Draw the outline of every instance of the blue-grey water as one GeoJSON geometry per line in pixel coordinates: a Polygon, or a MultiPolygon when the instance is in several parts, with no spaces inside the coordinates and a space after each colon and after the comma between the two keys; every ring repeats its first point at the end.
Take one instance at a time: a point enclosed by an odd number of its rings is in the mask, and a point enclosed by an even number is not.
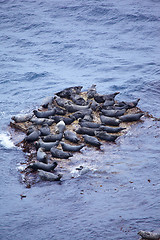
{"type": "Polygon", "coordinates": [[[160,226],[160,199],[159,195],[160,187],[160,122],[145,118],[143,122],[133,126],[127,134],[117,140],[115,145],[105,143],[104,152],[97,152],[92,148],[81,154],[78,164],[83,164],[90,167],[91,171],[77,178],[63,180],[59,183],[38,183],[28,190],[21,181],[21,175],[17,169],[18,163],[25,163],[26,157],[22,151],[14,146],[9,138],[8,127],[11,116],[23,112],[28,112],[41,104],[43,98],[70,86],[82,85],[84,90],[96,83],[98,93],[109,93],[120,90],[120,94],[116,99],[130,101],[140,97],[139,107],[156,117],[160,117],[160,0],[147,0],[143,1],[133,0],[112,1],[108,0],[51,0],[26,0],[0,0],[0,166],[0,239],[5,240],[33,239],[72,240],[100,239],[113,240],[126,239],[124,240],[138,239],[137,231],[142,230],[152,231],[160,226]],[[20,199],[22,193],[26,198],[20,199]]]}

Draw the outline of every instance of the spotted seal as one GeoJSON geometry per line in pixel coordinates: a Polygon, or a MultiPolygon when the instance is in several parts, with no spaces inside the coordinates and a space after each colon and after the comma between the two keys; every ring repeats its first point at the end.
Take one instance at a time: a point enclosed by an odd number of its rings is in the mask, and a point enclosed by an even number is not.
{"type": "Polygon", "coordinates": [[[129,122],[141,120],[139,119],[145,114],[141,113],[137,113],[133,114],[127,114],[123,116],[119,117],[119,119],[123,122],[129,122]]]}
{"type": "Polygon", "coordinates": [[[64,132],[64,137],[66,140],[70,140],[69,141],[74,143],[78,143],[80,140],[74,132],[67,130],[64,132]]]}
{"type": "Polygon", "coordinates": [[[56,175],[56,174],[50,172],[46,172],[42,170],[38,170],[38,174],[42,180],[49,181],[59,181],[62,177],[64,175],[60,174],[56,175]]]}
{"type": "Polygon", "coordinates": [[[83,135],[83,136],[85,143],[89,144],[96,147],[99,147],[103,144],[99,141],[97,141],[99,140],[95,137],[87,135],[83,135]]]}
{"type": "Polygon", "coordinates": [[[73,154],[68,152],[65,152],[54,147],[53,146],[50,150],[51,153],[53,157],[63,159],[68,159],[68,158],[73,156],[73,154]]]}
{"type": "Polygon", "coordinates": [[[39,169],[49,172],[55,169],[57,165],[57,162],[53,162],[52,164],[46,164],[42,162],[35,162],[30,164],[29,164],[28,168],[32,168],[35,172],[36,171],[39,169]]]}
{"type": "Polygon", "coordinates": [[[97,137],[102,140],[114,142],[116,140],[118,136],[117,135],[113,135],[107,134],[105,131],[97,130],[95,132],[96,137],[97,137]]]}

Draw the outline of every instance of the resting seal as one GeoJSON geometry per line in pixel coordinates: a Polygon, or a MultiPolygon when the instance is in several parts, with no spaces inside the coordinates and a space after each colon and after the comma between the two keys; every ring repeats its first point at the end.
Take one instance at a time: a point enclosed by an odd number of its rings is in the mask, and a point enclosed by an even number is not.
{"type": "Polygon", "coordinates": [[[86,143],[96,147],[100,147],[102,144],[103,143],[99,142],[97,138],[92,136],[84,135],[83,136],[84,140],[86,143]]]}
{"type": "Polygon", "coordinates": [[[121,120],[115,118],[107,117],[103,115],[100,115],[100,119],[102,123],[103,124],[111,126],[119,126],[119,125],[121,121],[121,120]]]}
{"type": "Polygon", "coordinates": [[[62,139],[63,135],[63,133],[58,133],[60,134],[53,134],[43,137],[43,141],[46,142],[54,142],[58,140],[59,141],[62,139]]]}
{"type": "Polygon", "coordinates": [[[97,92],[96,91],[96,85],[94,84],[88,89],[87,94],[88,99],[90,99],[94,97],[97,92]]]}
{"type": "Polygon", "coordinates": [[[51,153],[53,157],[63,159],[68,159],[68,158],[73,156],[73,154],[67,152],[63,152],[62,150],[57,149],[54,147],[53,146],[50,150],[51,153]]]}
{"type": "Polygon", "coordinates": [[[76,132],[76,133],[81,134],[86,134],[91,136],[95,136],[95,132],[96,128],[89,128],[85,127],[81,127],[77,129],[76,132]]]}
{"type": "Polygon", "coordinates": [[[115,117],[122,116],[126,111],[126,109],[116,110],[112,109],[108,110],[102,109],[101,111],[103,115],[110,117],[115,117]]]}
{"type": "Polygon", "coordinates": [[[44,111],[33,110],[34,113],[37,118],[47,118],[51,116],[54,116],[56,112],[56,110],[54,107],[52,110],[44,111]]]}
{"type": "Polygon", "coordinates": [[[71,113],[78,111],[81,111],[86,110],[90,108],[91,103],[87,104],[89,105],[83,106],[82,106],[70,103],[71,102],[65,103],[65,106],[64,106],[67,111],[71,113]]]}
{"type": "Polygon", "coordinates": [[[28,167],[28,168],[32,168],[35,172],[36,171],[39,169],[49,172],[55,169],[57,165],[57,162],[53,162],[52,164],[47,164],[40,162],[34,162],[36,163],[31,163],[28,167]]]}
{"type": "Polygon", "coordinates": [[[34,131],[24,138],[25,141],[29,142],[33,142],[38,140],[40,135],[40,131],[38,130],[36,130],[34,131]]]}
{"type": "Polygon", "coordinates": [[[45,151],[51,151],[49,150],[53,147],[57,147],[59,145],[59,141],[58,140],[54,142],[43,142],[43,141],[41,138],[39,141],[35,142],[35,145],[36,149],[41,148],[45,149],[45,151]]]}
{"type": "Polygon", "coordinates": [[[80,140],[74,132],[67,130],[64,132],[64,137],[65,139],[70,141],[74,143],[78,143],[80,140]]]}
{"type": "Polygon", "coordinates": [[[46,163],[47,165],[48,161],[47,158],[47,154],[44,152],[42,147],[40,147],[37,152],[37,160],[40,162],[46,163]]]}
{"type": "Polygon", "coordinates": [[[13,120],[17,123],[20,123],[28,121],[33,117],[34,113],[31,113],[27,114],[21,114],[13,116],[10,118],[13,120]]]}
{"type": "Polygon", "coordinates": [[[114,135],[107,134],[106,132],[102,131],[98,130],[100,131],[96,130],[95,133],[96,137],[97,137],[103,140],[108,141],[115,141],[118,136],[114,135]]]}
{"type": "Polygon", "coordinates": [[[50,134],[50,129],[48,125],[49,124],[43,124],[41,128],[39,129],[41,133],[41,136],[46,136],[50,134]]]}
{"type": "Polygon", "coordinates": [[[133,114],[127,114],[123,116],[119,117],[119,119],[123,122],[129,122],[141,120],[139,119],[145,114],[141,113],[137,113],[133,114]]]}
{"type": "Polygon", "coordinates": [[[51,105],[53,101],[53,97],[51,96],[46,97],[43,101],[42,104],[41,104],[43,108],[47,108],[49,104],[50,105],[51,105]]]}
{"type": "Polygon", "coordinates": [[[119,127],[110,127],[101,125],[99,128],[99,130],[108,132],[109,133],[117,133],[127,128],[119,127]]]}
{"type": "Polygon", "coordinates": [[[56,126],[56,130],[57,128],[56,132],[59,133],[63,133],[66,127],[65,124],[66,123],[62,120],[58,122],[56,126]]]}
{"type": "Polygon", "coordinates": [[[74,146],[69,144],[67,144],[63,142],[61,142],[62,149],[65,151],[68,151],[75,152],[79,151],[86,145],[82,144],[78,146],[74,146]]]}
{"type": "Polygon", "coordinates": [[[46,172],[42,170],[38,170],[38,174],[41,178],[42,180],[51,181],[59,181],[62,177],[64,175],[60,174],[56,175],[56,174],[50,172],[46,172]]]}

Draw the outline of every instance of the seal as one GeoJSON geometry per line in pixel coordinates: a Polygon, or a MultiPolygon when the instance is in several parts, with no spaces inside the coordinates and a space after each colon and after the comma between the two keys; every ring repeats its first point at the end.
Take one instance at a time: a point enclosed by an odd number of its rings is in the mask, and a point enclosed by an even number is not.
{"type": "Polygon", "coordinates": [[[26,114],[21,114],[13,116],[10,118],[13,120],[17,123],[22,123],[27,121],[31,121],[29,120],[33,117],[34,113],[30,113],[26,114]]]}
{"type": "Polygon", "coordinates": [[[102,125],[101,124],[93,122],[86,121],[82,121],[80,118],[79,123],[79,124],[81,127],[94,128],[98,128],[102,125]]]}
{"type": "Polygon", "coordinates": [[[99,130],[95,128],[80,127],[76,130],[76,131],[76,133],[80,134],[84,134],[92,136],[95,136],[95,130],[99,130]]]}
{"type": "Polygon", "coordinates": [[[90,99],[94,97],[97,92],[96,89],[96,85],[94,84],[88,89],[87,94],[88,99],[90,99]]]}
{"type": "Polygon", "coordinates": [[[102,109],[101,111],[103,115],[110,117],[118,117],[124,115],[124,114],[126,111],[126,109],[116,110],[113,109],[107,110],[102,109]]]}
{"type": "Polygon", "coordinates": [[[141,113],[137,113],[133,114],[127,114],[123,116],[119,117],[119,119],[123,122],[129,122],[141,120],[139,119],[145,114],[141,113]]]}
{"type": "Polygon", "coordinates": [[[52,164],[46,164],[42,162],[37,162],[29,164],[28,168],[32,168],[35,172],[36,171],[39,169],[49,172],[55,169],[57,165],[57,162],[53,162],[52,164]]]}
{"type": "Polygon", "coordinates": [[[32,133],[34,131],[38,129],[33,125],[32,125],[28,127],[26,135],[27,134],[28,135],[32,133]]]}
{"type": "Polygon", "coordinates": [[[160,238],[160,231],[158,228],[158,231],[149,232],[143,231],[142,230],[137,233],[143,238],[141,239],[152,240],[159,240],[160,238]]]}
{"type": "Polygon", "coordinates": [[[126,129],[127,128],[119,127],[114,127],[102,126],[102,124],[99,128],[99,130],[104,131],[106,131],[108,133],[119,133],[121,131],[126,129]]]}
{"type": "Polygon", "coordinates": [[[64,137],[66,140],[70,140],[69,141],[74,143],[78,143],[80,140],[74,132],[67,130],[64,132],[64,137]]]}
{"type": "Polygon", "coordinates": [[[74,113],[73,112],[86,110],[90,108],[91,103],[87,104],[89,105],[83,106],[82,106],[70,103],[71,102],[65,103],[65,106],[64,106],[66,110],[70,113],[74,113]]]}
{"type": "Polygon", "coordinates": [[[50,134],[50,129],[48,125],[49,124],[44,123],[46,124],[43,124],[41,128],[39,129],[41,134],[41,136],[46,136],[50,134]]]}
{"type": "Polygon", "coordinates": [[[111,135],[106,133],[106,132],[98,130],[96,130],[95,133],[96,137],[100,138],[102,140],[114,142],[117,138],[119,136],[115,135],[111,135]]]}
{"type": "Polygon", "coordinates": [[[56,140],[61,141],[62,137],[63,137],[63,133],[58,133],[60,134],[51,134],[43,137],[43,141],[46,142],[55,142],[58,141],[56,140]]]}
{"type": "Polygon", "coordinates": [[[47,124],[50,126],[54,123],[54,120],[50,119],[42,118],[33,118],[30,120],[33,124],[37,125],[41,125],[46,123],[47,124]]]}
{"type": "Polygon", "coordinates": [[[40,162],[46,163],[47,164],[48,163],[47,154],[44,152],[42,147],[40,147],[37,152],[37,160],[40,162]]]}
{"type": "Polygon", "coordinates": [[[90,106],[93,111],[98,111],[100,106],[97,102],[93,99],[91,103],[91,106],[90,106]]]}
{"type": "Polygon", "coordinates": [[[56,126],[56,130],[57,128],[56,132],[59,133],[64,133],[65,127],[66,129],[65,122],[62,120],[58,122],[56,126]]]}
{"type": "Polygon", "coordinates": [[[114,100],[105,100],[105,101],[102,106],[103,109],[107,109],[109,106],[113,106],[115,102],[114,100]]]}
{"type": "Polygon", "coordinates": [[[55,95],[54,100],[58,106],[63,107],[66,105],[64,104],[69,102],[69,101],[60,97],[56,96],[55,95]]]}
{"type": "Polygon", "coordinates": [[[53,146],[50,150],[51,153],[53,157],[63,159],[68,159],[68,158],[73,156],[74,155],[68,152],[65,152],[54,147],[53,146]]]}
{"type": "Polygon", "coordinates": [[[42,104],[41,104],[43,108],[47,108],[49,104],[50,105],[51,105],[53,101],[53,97],[51,96],[46,97],[43,101],[42,104]]]}
{"type": "Polygon", "coordinates": [[[55,94],[58,96],[62,98],[66,98],[70,99],[70,96],[73,94],[79,94],[80,93],[82,88],[84,87],[81,86],[74,86],[76,87],[72,87],[66,88],[63,90],[55,94]]]}
{"type": "Polygon", "coordinates": [[[93,121],[93,116],[91,115],[85,115],[83,118],[84,121],[88,121],[91,122],[93,121]]]}
{"type": "Polygon", "coordinates": [[[47,118],[51,116],[54,116],[56,112],[56,110],[54,107],[52,110],[44,111],[33,110],[34,113],[37,118],[47,118]]]}
{"type": "Polygon", "coordinates": [[[61,108],[57,106],[55,106],[56,113],[55,114],[63,116],[66,114],[66,110],[61,108]]]}
{"type": "Polygon", "coordinates": [[[96,137],[85,135],[83,135],[83,136],[85,143],[89,144],[96,147],[99,147],[103,144],[99,141],[98,140],[96,137]]]}
{"type": "Polygon", "coordinates": [[[38,170],[38,174],[42,180],[49,181],[59,181],[62,177],[64,175],[60,174],[56,175],[56,174],[50,172],[46,172],[42,170],[38,170]]]}
{"type": "Polygon", "coordinates": [[[102,123],[103,124],[111,126],[119,126],[119,125],[121,121],[121,120],[111,117],[113,118],[110,117],[107,117],[103,115],[100,115],[100,119],[102,123]]]}
{"type": "Polygon", "coordinates": [[[66,124],[64,125],[69,125],[75,121],[75,119],[72,115],[72,118],[71,116],[67,117],[57,116],[53,116],[51,117],[53,121],[54,119],[55,123],[58,123],[60,121],[62,121],[66,124]]]}
{"type": "Polygon", "coordinates": [[[79,118],[84,118],[85,115],[91,115],[92,114],[92,110],[90,109],[85,110],[77,111],[69,115],[70,118],[74,118],[76,120],[79,118]]]}
{"type": "Polygon", "coordinates": [[[41,139],[38,141],[34,143],[36,144],[34,144],[37,150],[39,149],[37,148],[42,148],[46,150],[44,151],[51,151],[49,150],[53,147],[57,147],[59,145],[59,141],[58,140],[54,142],[45,142],[41,139]]]}
{"type": "Polygon", "coordinates": [[[70,98],[74,104],[75,102],[76,105],[80,105],[83,106],[87,105],[87,103],[84,99],[84,98],[78,95],[71,95],[70,98]]]}
{"type": "Polygon", "coordinates": [[[36,130],[34,131],[24,138],[25,141],[29,142],[33,142],[38,140],[40,135],[40,131],[38,130],[36,130]]]}
{"type": "Polygon", "coordinates": [[[66,151],[76,152],[81,150],[85,145],[83,144],[77,146],[73,145],[75,146],[69,144],[63,143],[65,142],[60,142],[63,150],[66,151]]]}

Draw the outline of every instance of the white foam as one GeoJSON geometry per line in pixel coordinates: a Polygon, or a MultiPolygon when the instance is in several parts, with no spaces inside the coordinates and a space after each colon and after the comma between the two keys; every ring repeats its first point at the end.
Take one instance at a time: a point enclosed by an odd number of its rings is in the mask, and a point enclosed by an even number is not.
{"type": "Polygon", "coordinates": [[[11,149],[9,148],[14,148],[15,146],[13,142],[12,142],[9,134],[5,133],[0,133],[0,145],[4,146],[6,148],[11,149]]]}

